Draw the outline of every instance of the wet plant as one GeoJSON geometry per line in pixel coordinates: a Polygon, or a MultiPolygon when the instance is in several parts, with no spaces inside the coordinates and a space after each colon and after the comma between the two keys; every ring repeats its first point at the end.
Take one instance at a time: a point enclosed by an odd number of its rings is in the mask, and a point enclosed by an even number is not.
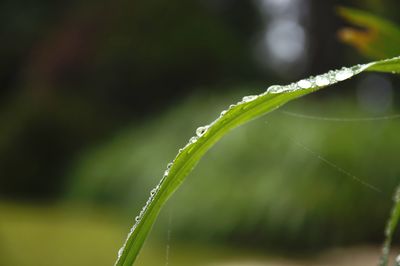
{"type": "MultiPolygon", "coordinates": [[[[249,121],[264,115],[278,108],[288,102],[303,96],[317,91],[328,86],[348,79],[365,71],[372,71],[392,73],[400,73],[400,57],[396,57],[390,59],[372,62],[332,71],[314,77],[310,77],[288,85],[274,85],[269,87],[266,91],[256,95],[251,95],[243,97],[241,101],[231,105],[227,109],[222,111],[218,117],[211,123],[197,128],[194,136],[190,138],[188,142],[184,147],[180,149],[174,160],[168,164],[163,176],[158,184],[150,192],[150,196],[135,221],[122,248],[119,250],[116,265],[121,266],[127,266],[133,264],[155,221],[162,207],[185,179],[206,152],[220,139],[229,131],[249,121]]],[[[393,217],[397,217],[389,225],[390,230],[387,242],[390,243],[391,237],[398,218],[398,211],[394,211],[393,217]]],[[[388,259],[385,253],[382,257],[383,264],[388,259]]],[[[387,244],[388,251],[390,244],[387,244]]]]}
{"type": "MultiPolygon", "coordinates": [[[[382,248],[382,254],[380,259],[379,266],[387,266],[388,264],[389,259],[389,255],[392,239],[396,228],[400,218],[400,186],[398,186],[394,194],[393,199],[394,203],[391,214],[386,227],[385,232],[385,241],[382,248]]],[[[398,255],[395,260],[395,266],[399,266],[400,264],[400,255],[398,255]]]]}

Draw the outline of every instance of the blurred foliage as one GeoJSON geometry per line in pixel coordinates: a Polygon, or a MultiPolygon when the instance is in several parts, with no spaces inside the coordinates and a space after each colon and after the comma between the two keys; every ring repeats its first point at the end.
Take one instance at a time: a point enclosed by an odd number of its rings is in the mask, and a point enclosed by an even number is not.
{"type": "Polygon", "coordinates": [[[1,216],[0,223],[0,265],[15,266],[26,266],[39,265],[43,266],[86,265],[112,265],[115,259],[115,254],[124,236],[122,232],[125,226],[115,213],[102,209],[91,210],[69,206],[40,206],[8,204],[2,203],[0,207],[1,216]]]}
{"type": "Polygon", "coordinates": [[[355,47],[362,55],[375,59],[380,59],[397,56],[400,54],[400,26],[393,23],[385,19],[367,12],[355,9],[342,7],[338,9],[338,14],[347,21],[355,26],[360,28],[350,27],[344,28],[339,31],[339,37],[343,42],[355,47]]]}
{"type": "Polygon", "coordinates": [[[253,5],[247,2],[228,3],[223,10],[205,2],[196,0],[184,1],[143,0],[134,2],[124,1],[76,2],[52,4],[46,3],[22,6],[2,3],[0,11],[4,20],[0,35],[4,37],[0,50],[0,98],[3,103],[0,109],[0,171],[4,177],[0,179],[0,193],[1,197],[16,198],[57,199],[64,189],[66,167],[81,148],[96,144],[107,139],[111,133],[121,129],[130,120],[143,120],[160,111],[178,98],[188,94],[200,84],[204,85],[239,79],[252,79],[258,72],[250,55],[250,37],[257,28],[257,18],[253,5]],[[237,19],[243,16],[247,17],[241,22],[237,19]]]}
{"type": "MultiPolygon", "coordinates": [[[[333,122],[309,120],[290,117],[278,111],[229,134],[207,155],[173,198],[170,207],[173,211],[174,222],[171,226],[175,236],[189,241],[198,240],[238,243],[244,242],[259,245],[271,245],[276,248],[282,245],[299,249],[318,248],[329,245],[381,239],[384,222],[391,205],[390,196],[392,189],[398,181],[397,155],[400,145],[396,134],[399,130],[397,120],[386,120],[371,122],[333,122]],[[380,188],[382,193],[375,192],[321,160],[318,156],[325,158],[361,179],[380,188]],[[361,225],[364,220],[368,220],[368,226],[361,225]],[[307,149],[313,150],[316,154],[310,153],[307,149]]],[[[135,125],[114,137],[112,141],[84,154],[71,175],[71,198],[95,202],[113,202],[126,209],[129,214],[138,213],[153,186],[157,183],[168,161],[185,142],[198,125],[205,124],[227,104],[226,99],[235,99],[224,94],[224,98],[197,95],[181,104],[175,106],[168,112],[156,119],[140,126],[135,125]]],[[[290,109],[301,110],[305,113],[332,116],[365,116],[352,102],[335,99],[330,99],[317,103],[304,100],[297,104],[291,104],[290,109]]]]}

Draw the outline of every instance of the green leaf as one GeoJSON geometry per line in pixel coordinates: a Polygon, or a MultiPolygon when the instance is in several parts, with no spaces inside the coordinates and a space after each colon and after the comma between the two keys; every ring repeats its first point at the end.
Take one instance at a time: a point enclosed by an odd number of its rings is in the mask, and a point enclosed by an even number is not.
{"type": "Polygon", "coordinates": [[[379,59],[391,57],[398,55],[400,52],[400,27],[393,23],[380,17],[371,14],[367,12],[355,9],[341,7],[338,10],[339,15],[341,16],[350,23],[358,27],[359,28],[350,27],[344,28],[339,31],[339,38],[344,42],[356,48],[361,54],[374,59],[379,59]]]}
{"type": "MultiPolygon", "coordinates": [[[[380,261],[379,266],[387,266],[388,264],[389,254],[393,235],[398,224],[400,217],[400,186],[398,186],[395,193],[394,198],[394,203],[391,214],[385,232],[386,238],[382,249],[382,253],[380,261]]],[[[399,262],[396,258],[396,260],[397,266],[399,262]]]]}
{"type": "Polygon", "coordinates": [[[217,119],[208,125],[200,127],[196,130],[196,135],[190,139],[187,145],[180,150],[175,158],[168,166],[161,181],[150,193],[150,197],[140,213],[136,218],[136,222],[132,228],[123,247],[119,250],[116,265],[121,266],[129,266],[133,264],[162,207],[168,199],[180,185],[206,152],[221,138],[231,130],[251,120],[266,114],[278,108],[284,104],[290,101],[346,79],[365,71],[395,72],[399,72],[400,68],[400,57],[390,59],[351,67],[329,72],[318,76],[302,80],[298,82],[283,86],[278,85],[270,86],[268,90],[258,95],[245,96],[242,100],[223,111],[217,119]]]}

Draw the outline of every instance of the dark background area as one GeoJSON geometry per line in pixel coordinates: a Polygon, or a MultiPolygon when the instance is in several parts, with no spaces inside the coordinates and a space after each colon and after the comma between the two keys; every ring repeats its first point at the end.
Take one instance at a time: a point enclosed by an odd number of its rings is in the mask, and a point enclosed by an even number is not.
{"type": "MultiPolygon", "coordinates": [[[[151,117],[197,90],[229,90],[230,86],[239,84],[285,82],[314,73],[320,73],[339,66],[360,61],[353,51],[339,43],[335,33],[344,24],[335,13],[335,6],[351,4],[340,1],[294,1],[291,8],[281,4],[281,20],[291,16],[298,16],[299,23],[304,31],[306,42],[301,59],[293,58],[293,62],[280,62],[270,65],[271,55],[256,53],[257,39],[275,17],[266,13],[274,11],[274,1],[262,11],[255,1],[165,1],[154,0],[148,1],[51,2],[41,0],[34,3],[18,1],[1,3],[1,22],[0,87],[1,107],[0,169],[1,176],[0,193],[3,198],[46,200],[58,199],[65,183],[64,171],[79,150],[99,142],[131,121],[142,121],[151,117]]],[[[394,20],[398,19],[396,1],[353,1],[353,5],[384,14],[394,20]]]]}

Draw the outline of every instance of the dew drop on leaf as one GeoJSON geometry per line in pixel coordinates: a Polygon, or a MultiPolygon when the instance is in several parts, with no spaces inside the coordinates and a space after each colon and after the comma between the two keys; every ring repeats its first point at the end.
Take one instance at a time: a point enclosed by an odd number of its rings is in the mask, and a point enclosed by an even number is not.
{"type": "Polygon", "coordinates": [[[203,136],[206,132],[208,130],[208,126],[200,126],[202,127],[198,127],[196,130],[196,135],[199,137],[203,136]]]}
{"type": "Polygon", "coordinates": [[[330,83],[330,81],[327,77],[323,76],[317,76],[315,81],[317,86],[321,87],[324,86],[329,85],[330,83]]]}
{"type": "Polygon", "coordinates": [[[164,176],[168,176],[169,174],[169,169],[166,169],[164,172],[164,176]]]}
{"type": "Polygon", "coordinates": [[[277,85],[272,85],[274,86],[270,86],[267,90],[267,93],[279,93],[283,92],[284,88],[283,86],[277,85]]]}
{"type": "Polygon", "coordinates": [[[124,249],[124,247],[121,247],[118,251],[118,258],[121,257],[124,249]]]}
{"type": "Polygon", "coordinates": [[[347,68],[344,68],[340,70],[335,74],[335,79],[338,81],[342,81],[347,79],[353,76],[353,74],[354,74],[352,70],[347,68]]]}
{"type": "Polygon", "coordinates": [[[300,80],[297,84],[300,88],[305,89],[311,88],[312,87],[312,83],[308,80],[302,79],[304,80],[300,80]]]}
{"type": "Polygon", "coordinates": [[[247,102],[253,101],[254,100],[258,98],[258,96],[256,95],[250,95],[248,96],[244,96],[242,99],[242,101],[246,103],[247,102]]]}
{"type": "Polygon", "coordinates": [[[190,144],[192,144],[196,142],[197,142],[198,138],[196,137],[191,137],[189,141],[190,144]]]}

